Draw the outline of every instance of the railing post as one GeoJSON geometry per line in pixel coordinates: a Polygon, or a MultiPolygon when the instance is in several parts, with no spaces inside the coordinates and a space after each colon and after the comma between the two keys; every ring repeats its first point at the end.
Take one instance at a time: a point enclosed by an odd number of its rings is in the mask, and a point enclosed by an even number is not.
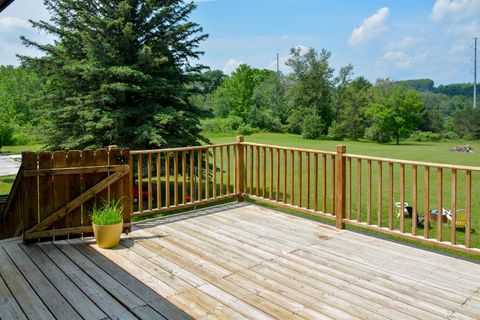
{"type": "Polygon", "coordinates": [[[235,191],[237,194],[237,201],[241,202],[243,201],[244,185],[244,145],[242,144],[244,141],[244,136],[237,136],[236,139],[237,144],[235,146],[235,151],[236,149],[235,155],[236,159],[235,164],[236,162],[235,173],[235,191]]]}
{"type": "Polygon", "coordinates": [[[345,200],[346,192],[346,179],[345,175],[346,167],[346,163],[345,159],[343,155],[346,151],[346,146],[341,145],[337,145],[336,150],[336,197],[336,227],[339,229],[345,229],[345,225],[343,221],[345,217],[345,208],[346,198],[345,200]]]}

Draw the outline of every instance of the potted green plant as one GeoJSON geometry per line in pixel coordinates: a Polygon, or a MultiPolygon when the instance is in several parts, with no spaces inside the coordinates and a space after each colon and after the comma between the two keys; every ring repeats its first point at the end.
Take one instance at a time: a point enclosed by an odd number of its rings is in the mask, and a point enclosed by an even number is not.
{"type": "Polygon", "coordinates": [[[106,202],[99,208],[95,207],[91,212],[90,216],[92,223],[93,229],[97,244],[101,248],[106,248],[104,249],[112,248],[118,245],[123,227],[123,212],[122,208],[119,204],[119,201],[112,201],[110,202],[106,202]]]}

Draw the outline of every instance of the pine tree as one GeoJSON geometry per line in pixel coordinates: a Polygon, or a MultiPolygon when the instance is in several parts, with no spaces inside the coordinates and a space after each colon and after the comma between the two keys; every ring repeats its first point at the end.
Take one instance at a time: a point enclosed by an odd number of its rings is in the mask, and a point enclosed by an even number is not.
{"type": "Polygon", "coordinates": [[[34,68],[46,82],[41,98],[46,124],[43,129],[45,142],[49,148],[59,148],[66,149],[103,146],[113,144],[134,148],[155,148],[167,146],[172,147],[194,145],[205,139],[201,136],[198,118],[200,111],[189,102],[189,97],[198,90],[194,83],[202,80],[200,73],[205,67],[193,62],[204,53],[198,50],[199,43],[207,37],[201,26],[188,20],[196,4],[178,0],[44,0],[45,5],[51,14],[50,21],[31,22],[35,28],[53,35],[56,40],[51,44],[41,44],[22,37],[24,44],[38,48],[46,54],[41,58],[20,56],[22,63],[34,68]]]}

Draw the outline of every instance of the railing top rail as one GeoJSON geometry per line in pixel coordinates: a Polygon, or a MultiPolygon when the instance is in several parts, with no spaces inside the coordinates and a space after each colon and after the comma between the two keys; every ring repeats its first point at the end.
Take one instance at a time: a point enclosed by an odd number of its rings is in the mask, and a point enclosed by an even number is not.
{"type": "Polygon", "coordinates": [[[353,158],[365,160],[370,160],[383,162],[387,162],[403,164],[407,164],[419,166],[430,167],[440,168],[447,169],[452,169],[470,171],[480,171],[480,167],[470,166],[459,165],[447,164],[435,163],[406,160],[387,158],[368,156],[353,154],[346,153],[342,156],[349,158],[353,158]]]}
{"type": "Polygon", "coordinates": [[[274,145],[263,144],[247,142],[244,142],[240,144],[253,146],[266,147],[276,149],[287,150],[313,153],[331,155],[336,155],[336,152],[311,149],[297,148],[289,147],[274,145]]]}
{"type": "Polygon", "coordinates": [[[202,150],[211,148],[216,147],[220,147],[237,145],[239,143],[237,142],[231,142],[233,143],[228,143],[209,145],[204,145],[187,147],[171,148],[160,149],[144,150],[134,150],[130,151],[130,154],[152,154],[166,152],[182,151],[197,150],[202,150]]]}

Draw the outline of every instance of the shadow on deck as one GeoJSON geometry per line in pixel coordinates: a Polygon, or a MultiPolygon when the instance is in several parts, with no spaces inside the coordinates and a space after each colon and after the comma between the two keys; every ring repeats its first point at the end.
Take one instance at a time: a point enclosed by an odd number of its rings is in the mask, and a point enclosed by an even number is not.
{"type": "Polygon", "coordinates": [[[356,233],[249,204],[230,204],[136,223],[131,234],[122,238],[121,245],[112,251],[97,248],[92,238],[48,242],[26,246],[15,240],[0,242],[0,318],[67,319],[139,318],[143,319],[234,318],[262,319],[267,318],[294,319],[478,319],[480,315],[480,265],[451,257],[356,233]]]}

